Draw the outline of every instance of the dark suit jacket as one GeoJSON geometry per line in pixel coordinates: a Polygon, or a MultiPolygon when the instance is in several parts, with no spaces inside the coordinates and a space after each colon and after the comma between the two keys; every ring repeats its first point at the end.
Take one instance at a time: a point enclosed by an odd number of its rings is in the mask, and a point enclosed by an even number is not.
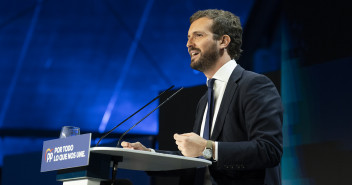
{"type": "MultiPolygon", "coordinates": [[[[214,141],[218,141],[218,161],[214,162],[210,167],[210,172],[215,181],[219,184],[253,185],[256,184],[281,185],[280,162],[283,151],[282,140],[282,133],[283,111],[281,100],[276,88],[272,82],[266,76],[244,70],[241,66],[237,65],[231,75],[225,90],[211,138],[214,141]]],[[[194,132],[199,134],[203,116],[207,102],[207,97],[205,95],[199,100],[194,128],[194,132]]]]}
{"type": "MultiPolygon", "coordinates": [[[[218,141],[218,161],[214,162],[209,168],[211,175],[215,181],[214,184],[223,185],[281,185],[280,162],[283,151],[282,144],[282,133],[283,111],[280,97],[274,84],[265,76],[244,70],[241,66],[237,65],[231,75],[226,87],[216,120],[211,140],[218,141]]],[[[172,174],[181,175],[180,184],[184,185],[201,183],[203,179],[197,179],[200,170],[190,169],[184,170],[172,171],[172,174]]],[[[206,93],[200,100],[197,107],[195,124],[193,131],[199,135],[204,112],[207,102],[206,93]]],[[[165,153],[181,154],[178,152],[158,151],[165,153]]],[[[166,172],[162,172],[158,175],[166,175],[171,173],[166,172]]]]}

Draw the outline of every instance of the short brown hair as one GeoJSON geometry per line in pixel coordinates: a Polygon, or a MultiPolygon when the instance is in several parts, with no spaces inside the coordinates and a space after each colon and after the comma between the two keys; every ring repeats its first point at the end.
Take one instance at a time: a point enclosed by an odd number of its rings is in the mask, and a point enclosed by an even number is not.
{"type": "Polygon", "coordinates": [[[210,9],[206,10],[202,10],[198,11],[191,16],[190,18],[190,22],[191,24],[198,19],[204,17],[206,17],[213,20],[213,24],[211,28],[214,35],[213,39],[218,40],[219,40],[221,36],[226,35],[228,35],[231,39],[231,41],[228,47],[228,52],[231,58],[238,60],[241,54],[242,50],[241,51],[242,39],[242,29],[239,17],[228,11],[213,9],[210,9]]]}

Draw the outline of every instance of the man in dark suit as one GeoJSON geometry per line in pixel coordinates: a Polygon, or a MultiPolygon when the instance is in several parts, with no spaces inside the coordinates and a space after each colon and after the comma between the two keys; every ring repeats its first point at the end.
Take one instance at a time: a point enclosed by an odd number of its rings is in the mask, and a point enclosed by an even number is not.
{"type": "MultiPolygon", "coordinates": [[[[265,76],[245,70],[235,62],[241,54],[242,34],[242,29],[239,18],[230,12],[221,10],[206,10],[196,12],[190,19],[191,25],[189,29],[187,46],[191,59],[191,67],[204,73],[208,80],[208,92],[199,100],[193,132],[173,135],[179,150],[184,156],[193,157],[203,157],[213,161],[212,165],[206,169],[205,175],[201,176],[202,184],[210,183],[215,184],[258,185],[281,185],[280,162],[283,151],[282,146],[282,117],[283,111],[280,97],[273,83],[265,76]]],[[[131,143],[123,142],[122,147],[143,150],[149,150],[139,143],[131,143]]]]}

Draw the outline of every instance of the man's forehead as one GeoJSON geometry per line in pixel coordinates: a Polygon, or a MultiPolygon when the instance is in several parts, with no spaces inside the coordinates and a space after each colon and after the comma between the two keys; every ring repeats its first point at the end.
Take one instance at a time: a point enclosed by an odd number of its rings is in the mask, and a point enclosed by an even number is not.
{"type": "Polygon", "coordinates": [[[200,18],[194,21],[190,26],[188,33],[189,35],[193,33],[200,32],[210,32],[211,30],[211,28],[213,20],[206,17],[201,17],[203,18],[200,18]]]}

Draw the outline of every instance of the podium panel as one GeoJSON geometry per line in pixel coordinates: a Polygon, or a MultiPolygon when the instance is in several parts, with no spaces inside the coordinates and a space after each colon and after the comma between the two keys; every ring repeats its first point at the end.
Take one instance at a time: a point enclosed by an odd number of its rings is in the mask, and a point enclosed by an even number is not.
{"type": "Polygon", "coordinates": [[[77,180],[67,181],[63,182],[63,185],[100,185],[100,181],[95,180],[83,179],[79,179],[81,180],[77,180]]]}
{"type": "Polygon", "coordinates": [[[90,149],[90,153],[95,153],[104,154],[112,156],[120,156],[124,159],[118,163],[118,168],[124,169],[146,171],[162,171],[182,169],[190,168],[205,167],[212,164],[211,161],[203,159],[189,157],[160,153],[155,152],[143,151],[129,149],[112,147],[94,147],[90,149]]]}
{"type": "Polygon", "coordinates": [[[163,171],[193,168],[205,167],[212,164],[210,161],[204,159],[194,158],[168,154],[153,152],[111,147],[93,147],[89,149],[89,161],[87,166],[70,167],[65,169],[58,169],[56,179],[58,181],[63,181],[63,185],[100,185],[101,182],[116,182],[115,180],[117,169],[121,169],[143,171],[163,171]]]}

